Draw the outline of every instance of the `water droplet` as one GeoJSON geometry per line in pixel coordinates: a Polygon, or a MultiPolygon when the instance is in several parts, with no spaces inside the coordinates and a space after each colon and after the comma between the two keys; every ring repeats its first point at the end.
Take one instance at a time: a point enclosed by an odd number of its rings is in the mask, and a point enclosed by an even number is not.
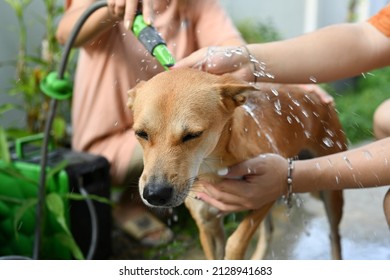
{"type": "Polygon", "coordinates": [[[277,95],[278,97],[279,93],[276,89],[272,88],[271,91],[276,97],[277,95]]]}
{"type": "Polygon", "coordinates": [[[300,105],[301,104],[297,101],[299,100],[293,99],[292,100],[292,101],[295,105],[299,107],[300,105]]]}
{"type": "Polygon", "coordinates": [[[118,122],[117,120],[114,124],[114,126],[118,126],[118,122]]]}
{"type": "Polygon", "coordinates": [[[226,57],[232,57],[233,53],[229,50],[226,50],[224,54],[226,57]]]}
{"type": "Polygon", "coordinates": [[[310,76],[309,78],[311,82],[316,83],[317,83],[317,79],[313,76],[310,76]]]}
{"type": "Polygon", "coordinates": [[[326,129],[326,132],[329,136],[334,137],[335,133],[332,131],[328,129],[326,129]]]}
{"type": "Polygon", "coordinates": [[[369,151],[365,150],[364,152],[363,150],[363,154],[366,159],[371,160],[373,157],[371,153],[369,151]]]}
{"type": "Polygon", "coordinates": [[[353,167],[350,161],[347,157],[348,156],[344,156],[343,158],[350,170],[353,170],[353,167]]]}
{"type": "Polygon", "coordinates": [[[287,116],[287,120],[291,125],[292,123],[292,118],[289,116],[287,116]]]}
{"type": "Polygon", "coordinates": [[[275,111],[278,115],[282,115],[280,100],[278,100],[274,102],[275,110],[275,111]]]}
{"type": "Polygon", "coordinates": [[[334,141],[328,137],[326,137],[322,139],[322,141],[325,145],[326,147],[330,148],[334,146],[334,141]]]}

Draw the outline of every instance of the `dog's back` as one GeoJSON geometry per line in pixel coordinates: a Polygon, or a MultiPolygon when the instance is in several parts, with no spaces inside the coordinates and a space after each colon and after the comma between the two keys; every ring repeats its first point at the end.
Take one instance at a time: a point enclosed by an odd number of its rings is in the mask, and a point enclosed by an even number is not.
{"type": "Polygon", "coordinates": [[[301,86],[270,84],[260,84],[257,90],[246,93],[246,103],[236,109],[233,119],[230,151],[236,155],[239,162],[262,153],[278,153],[285,157],[293,157],[304,151],[310,154],[314,157],[339,152],[347,149],[346,138],[333,104],[324,104],[316,94],[305,92],[301,86]],[[245,139],[245,145],[243,145],[242,139],[245,139]]]}
{"type": "MultiPolygon", "coordinates": [[[[243,257],[250,240],[256,229],[271,207],[273,203],[249,213],[230,237],[225,245],[221,216],[212,207],[191,197],[191,191],[200,177],[209,174],[209,179],[216,179],[216,170],[242,161],[263,153],[277,153],[286,157],[292,157],[306,150],[313,156],[319,156],[346,150],[346,142],[335,110],[332,105],[323,104],[316,95],[305,93],[301,87],[289,86],[265,85],[256,90],[251,86],[229,75],[218,76],[191,69],[179,69],[162,73],[145,83],[139,85],[130,91],[129,104],[134,113],[134,130],[144,150],[144,169],[140,179],[140,193],[146,204],[155,207],[175,207],[185,202],[199,227],[201,242],[207,257],[235,259],[243,257]]],[[[338,228],[342,211],[342,191],[322,193],[330,223],[333,258],[341,258],[341,252],[338,228]]]]}

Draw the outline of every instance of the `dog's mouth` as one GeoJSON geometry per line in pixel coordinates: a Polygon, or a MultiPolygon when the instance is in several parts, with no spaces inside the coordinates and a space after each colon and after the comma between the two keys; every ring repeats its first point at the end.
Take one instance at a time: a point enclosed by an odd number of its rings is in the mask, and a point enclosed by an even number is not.
{"type": "Polygon", "coordinates": [[[160,182],[150,182],[145,185],[142,191],[141,195],[144,201],[144,203],[151,207],[155,207],[168,208],[180,206],[184,201],[188,195],[194,180],[189,181],[179,186],[173,184],[166,181],[160,182]]]}

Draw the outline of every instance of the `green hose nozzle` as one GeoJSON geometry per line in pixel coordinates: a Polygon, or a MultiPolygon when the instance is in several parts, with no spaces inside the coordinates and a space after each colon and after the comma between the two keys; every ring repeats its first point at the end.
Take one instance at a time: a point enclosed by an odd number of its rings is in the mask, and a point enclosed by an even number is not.
{"type": "Polygon", "coordinates": [[[166,70],[167,70],[174,65],[175,61],[172,55],[168,49],[165,42],[158,33],[156,29],[152,26],[146,24],[142,14],[137,14],[134,20],[133,26],[132,28],[135,35],[144,46],[148,50],[150,54],[155,57],[164,68],[166,70]]]}

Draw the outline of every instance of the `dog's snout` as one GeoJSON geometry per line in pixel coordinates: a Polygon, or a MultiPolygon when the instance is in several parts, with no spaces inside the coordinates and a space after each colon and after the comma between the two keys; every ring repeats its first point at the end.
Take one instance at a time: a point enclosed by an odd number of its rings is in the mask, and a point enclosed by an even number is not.
{"type": "Polygon", "coordinates": [[[157,206],[167,206],[170,202],[172,198],[173,192],[173,187],[169,185],[165,184],[160,184],[152,183],[154,184],[149,184],[145,186],[143,193],[143,197],[146,201],[152,205],[157,206]]]}

